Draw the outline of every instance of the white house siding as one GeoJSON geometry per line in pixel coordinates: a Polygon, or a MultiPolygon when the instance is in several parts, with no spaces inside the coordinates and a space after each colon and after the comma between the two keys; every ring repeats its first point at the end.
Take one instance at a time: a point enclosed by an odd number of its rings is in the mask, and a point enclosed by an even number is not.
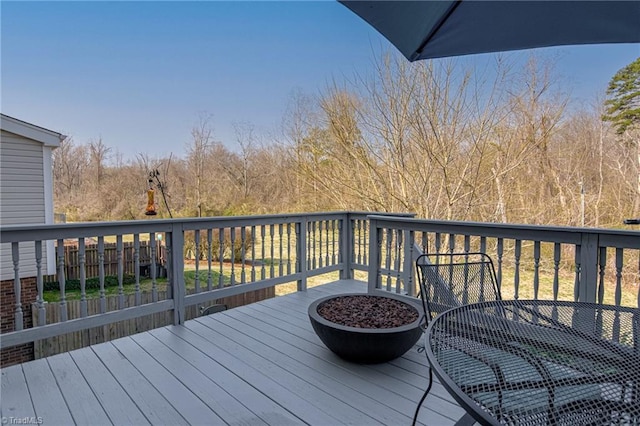
{"type": "MultiPolygon", "coordinates": [[[[2,130],[0,144],[0,224],[5,225],[52,223],[52,208],[45,205],[45,185],[51,185],[50,179],[51,171],[45,169],[45,165],[51,167],[50,159],[45,160],[44,152],[50,157],[51,148],[38,141],[30,139],[2,130]]],[[[35,254],[34,243],[20,248],[20,277],[36,276],[35,254]]],[[[12,260],[11,248],[9,244],[2,244],[0,248],[1,262],[0,280],[14,279],[14,266],[12,260]]],[[[43,274],[54,273],[54,258],[47,259],[47,249],[52,250],[53,244],[43,244],[43,255],[42,270],[43,274]]]]}

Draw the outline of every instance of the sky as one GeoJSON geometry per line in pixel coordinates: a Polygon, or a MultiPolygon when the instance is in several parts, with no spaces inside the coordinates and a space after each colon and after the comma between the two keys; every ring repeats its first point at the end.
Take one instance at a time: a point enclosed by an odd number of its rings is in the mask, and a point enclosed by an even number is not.
{"type": "MultiPolygon", "coordinates": [[[[2,113],[73,137],[76,145],[100,140],[127,161],[142,152],[158,159],[170,155],[183,157],[191,139],[190,132],[202,117],[209,117],[215,139],[232,149],[237,149],[234,123],[249,123],[259,135],[277,135],[288,104],[294,92],[318,94],[334,80],[338,81],[372,73],[376,55],[394,48],[369,25],[336,1],[296,1],[100,2],[86,1],[64,2],[12,2],[3,0],[1,4],[1,85],[0,102],[2,113]]],[[[576,102],[590,102],[604,93],[608,82],[617,71],[640,56],[640,43],[535,49],[556,58],[556,69],[576,102]]],[[[489,60],[492,54],[464,56],[471,65],[489,60]]]]}

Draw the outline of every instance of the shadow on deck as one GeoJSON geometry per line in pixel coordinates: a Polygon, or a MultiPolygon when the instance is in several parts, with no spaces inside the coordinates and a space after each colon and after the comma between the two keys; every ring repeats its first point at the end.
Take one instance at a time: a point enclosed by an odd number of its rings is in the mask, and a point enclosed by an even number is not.
{"type": "MultiPolygon", "coordinates": [[[[188,321],[182,326],[169,326],[62,354],[2,369],[2,399],[0,406],[3,423],[24,423],[25,418],[47,425],[87,424],[94,425],[189,424],[276,425],[299,424],[322,425],[359,424],[409,425],[416,406],[427,384],[426,357],[414,348],[393,362],[375,365],[358,365],[341,360],[326,348],[312,330],[307,314],[308,304],[323,295],[366,290],[366,283],[350,280],[335,282],[188,321]]],[[[454,424],[464,413],[438,382],[420,410],[419,423],[432,425],[454,424]]]]}

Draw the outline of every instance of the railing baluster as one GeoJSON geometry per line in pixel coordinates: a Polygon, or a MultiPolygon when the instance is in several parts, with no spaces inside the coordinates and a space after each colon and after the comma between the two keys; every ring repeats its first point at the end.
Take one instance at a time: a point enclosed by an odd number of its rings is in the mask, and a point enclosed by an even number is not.
{"type": "Polygon", "coordinates": [[[287,223],[287,231],[286,229],[287,235],[287,274],[291,274],[291,227],[291,223],[287,223]]]}
{"type": "MultiPolygon", "coordinates": [[[[183,274],[185,270],[176,271],[174,267],[174,261],[173,256],[176,255],[183,257],[184,244],[181,245],[179,253],[174,253],[173,249],[173,245],[175,241],[174,231],[173,228],[171,232],[166,232],[164,235],[166,259],[166,265],[168,266],[167,275],[167,280],[166,289],[167,295],[175,301],[180,295],[175,292],[174,285],[174,280],[177,280],[176,274],[183,274]]],[[[182,242],[184,243],[184,236],[180,235],[182,242]]],[[[174,324],[178,322],[174,314],[174,324]]],[[[184,268],[184,263],[182,260],[182,267],[184,268]]],[[[175,311],[178,308],[174,308],[175,311]]]]}
{"type": "Polygon", "coordinates": [[[278,226],[279,244],[279,276],[283,275],[284,266],[283,261],[283,225],[281,222],[278,226]]]}
{"type": "Polygon", "coordinates": [[[465,235],[464,238],[464,253],[470,253],[471,249],[470,250],[471,244],[471,239],[470,235],[465,235]]]}
{"type": "Polygon", "coordinates": [[[232,286],[236,284],[235,273],[235,260],[236,255],[235,236],[235,227],[230,227],[230,231],[231,257],[231,273],[230,278],[231,284],[232,286]]]}
{"type": "Polygon", "coordinates": [[[616,271],[615,299],[615,305],[621,305],[622,293],[622,280],[623,258],[623,248],[617,248],[615,254],[616,252],[616,261],[615,265],[616,271]]]}
{"type": "MultiPolygon", "coordinates": [[[[362,220],[358,219],[356,221],[357,230],[358,234],[357,239],[358,237],[358,262],[361,266],[363,262],[362,257],[362,248],[366,244],[362,242],[365,241],[364,232],[362,232],[362,220]]],[[[354,241],[355,239],[355,234],[354,236],[354,241]]]]}
{"type": "Polygon", "coordinates": [[[124,290],[123,284],[124,274],[123,249],[123,238],[122,234],[118,234],[116,238],[117,265],[118,287],[118,309],[124,309],[125,305],[124,290]]]}
{"type": "Polygon", "coordinates": [[[60,318],[61,322],[67,321],[67,314],[66,295],[65,286],[66,288],[65,273],[64,241],[63,239],[57,239],[58,274],[58,278],[60,293],[60,300],[59,304],[60,318]]]}
{"type": "Polygon", "coordinates": [[[559,269],[561,257],[561,243],[554,243],[554,261],[553,292],[553,300],[558,300],[559,286],[559,269]]]}
{"type": "Polygon", "coordinates": [[[251,238],[252,242],[251,246],[252,252],[251,276],[251,281],[255,283],[256,277],[255,264],[256,260],[255,251],[256,237],[256,233],[255,226],[251,226],[251,238]]]}
{"type": "Polygon", "coordinates": [[[534,241],[534,269],[533,288],[534,296],[533,298],[537,300],[539,296],[539,277],[540,257],[541,249],[540,245],[540,241],[534,241]]]}
{"type": "Polygon", "coordinates": [[[331,259],[330,261],[331,253],[331,249],[330,251],[331,243],[331,239],[330,241],[331,236],[330,232],[331,228],[331,221],[326,219],[325,224],[325,265],[327,266],[331,265],[331,259]]]}
{"type": "MultiPolygon", "coordinates": [[[[333,234],[332,243],[332,263],[334,266],[337,262],[337,261],[336,254],[337,256],[336,247],[337,239],[339,234],[337,228],[338,224],[338,220],[333,220],[332,223],[332,236],[333,234]]],[[[348,254],[351,255],[351,253],[348,254]]]]}
{"type": "Polygon", "coordinates": [[[218,288],[223,288],[224,286],[223,276],[224,250],[224,236],[225,228],[218,228],[219,252],[219,271],[218,288]]]}
{"type": "Polygon", "coordinates": [[[435,245],[435,250],[434,254],[437,254],[441,252],[442,248],[442,241],[441,232],[440,234],[439,232],[435,234],[435,240],[434,247],[435,245]]]}
{"type": "Polygon", "coordinates": [[[23,329],[23,313],[21,299],[21,282],[20,277],[19,254],[19,242],[11,242],[12,252],[12,259],[14,274],[14,292],[15,298],[14,321],[14,330],[18,331],[23,329]]]}
{"type": "Polygon", "coordinates": [[[311,221],[310,223],[309,221],[309,228],[310,232],[309,236],[309,240],[311,247],[311,264],[310,269],[315,270],[316,268],[316,223],[315,221],[311,221]]]}
{"type": "Polygon", "coordinates": [[[323,232],[323,221],[317,221],[318,229],[317,235],[318,247],[318,267],[321,268],[323,267],[323,240],[322,236],[323,232]]]}
{"type": "Polygon", "coordinates": [[[514,261],[514,298],[516,301],[519,297],[519,292],[520,270],[520,265],[521,253],[522,241],[519,239],[515,240],[514,261]]]}
{"type": "Polygon", "coordinates": [[[199,271],[200,249],[200,230],[194,230],[195,258],[195,265],[194,286],[194,290],[195,294],[200,293],[200,275],[199,271]]]}
{"type": "Polygon", "coordinates": [[[275,265],[275,249],[274,234],[275,234],[274,230],[274,226],[272,223],[269,228],[270,250],[270,273],[269,277],[272,278],[274,277],[275,265]]]}
{"type": "Polygon", "coordinates": [[[87,317],[87,308],[86,285],[86,262],[85,239],[80,237],[78,241],[79,261],[79,272],[81,296],[80,303],[81,317],[87,317]]]}
{"type": "Polygon", "coordinates": [[[402,255],[401,251],[402,249],[402,230],[394,230],[395,240],[395,254],[394,265],[396,276],[396,293],[401,293],[401,272],[400,268],[402,255]]]}
{"type": "Polygon", "coordinates": [[[157,302],[158,300],[157,284],[156,269],[157,258],[156,257],[156,252],[157,248],[156,243],[156,234],[152,231],[149,236],[150,240],[150,275],[152,283],[152,298],[153,302],[157,302]]]}
{"type": "MultiPolygon", "coordinates": [[[[141,305],[141,300],[140,277],[140,241],[139,234],[135,233],[134,236],[134,265],[135,287],[135,305],[137,306],[141,305]]],[[[150,265],[150,268],[155,268],[155,265],[150,265]]]]}
{"type": "Polygon", "coordinates": [[[392,228],[386,228],[386,264],[385,262],[387,274],[386,286],[386,290],[389,291],[391,290],[392,282],[390,271],[391,267],[392,239],[392,228]]]}
{"type": "Polygon", "coordinates": [[[497,261],[497,275],[498,285],[500,289],[502,286],[503,269],[504,245],[504,238],[498,238],[496,247],[497,261]]]}
{"type": "Polygon", "coordinates": [[[455,234],[451,234],[453,233],[449,234],[449,251],[450,253],[454,253],[455,251],[455,247],[456,243],[455,239],[455,234]]]}
{"type": "Polygon", "coordinates": [[[606,247],[600,247],[599,260],[598,258],[599,268],[599,279],[598,292],[597,299],[598,303],[603,303],[604,299],[605,287],[605,271],[607,260],[607,251],[606,247]]]}
{"type": "Polygon", "coordinates": [[[266,278],[265,259],[266,254],[265,247],[265,243],[266,229],[265,225],[261,225],[261,277],[262,281],[266,278]]]}
{"type": "Polygon", "coordinates": [[[104,241],[104,237],[99,235],[98,240],[98,257],[99,279],[99,284],[100,288],[99,292],[100,298],[100,313],[106,313],[106,306],[105,283],[105,277],[104,260],[105,256],[104,241]]]}
{"type": "Polygon", "coordinates": [[[580,292],[579,294],[580,286],[580,281],[581,263],[580,258],[581,260],[581,246],[576,244],[575,249],[575,267],[574,290],[574,300],[576,301],[580,300],[580,292]]]}
{"type": "Polygon", "coordinates": [[[370,249],[369,244],[369,237],[371,230],[371,229],[368,222],[364,220],[362,220],[363,226],[362,225],[363,231],[363,264],[367,264],[368,263],[369,249],[370,249]]]}
{"type": "Polygon", "coordinates": [[[245,284],[246,280],[246,227],[242,226],[240,229],[241,239],[241,283],[245,284]]]}
{"type": "Polygon", "coordinates": [[[207,290],[211,292],[213,285],[213,274],[212,267],[213,251],[212,247],[213,239],[213,231],[210,227],[207,231],[207,265],[208,269],[207,278],[207,290]]]}
{"type": "Polygon", "coordinates": [[[44,287],[43,283],[42,264],[42,241],[39,240],[35,242],[36,267],[37,273],[36,281],[37,289],[36,305],[38,310],[38,326],[44,326],[46,323],[46,314],[43,295],[44,287]]]}

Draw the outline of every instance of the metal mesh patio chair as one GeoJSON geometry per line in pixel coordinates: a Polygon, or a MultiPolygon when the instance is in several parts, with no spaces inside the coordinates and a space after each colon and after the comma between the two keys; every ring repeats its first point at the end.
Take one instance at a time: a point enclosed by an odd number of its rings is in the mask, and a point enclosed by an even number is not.
{"type": "MultiPolygon", "coordinates": [[[[416,260],[416,267],[421,299],[427,324],[438,314],[451,308],[472,303],[501,299],[494,267],[491,258],[483,253],[449,253],[447,254],[422,254],[416,260]]],[[[413,420],[414,425],[416,422],[419,410],[430,390],[432,385],[432,369],[429,365],[429,384],[416,409],[413,420]]],[[[474,424],[474,419],[468,414],[459,420],[456,424],[474,424]]]]}
{"type": "Polygon", "coordinates": [[[441,312],[454,307],[480,302],[501,299],[494,267],[491,258],[483,253],[451,253],[449,254],[425,254],[418,257],[416,261],[417,275],[420,288],[420,294],[424,309],[425,316],[428,321],[441,312]]]}

